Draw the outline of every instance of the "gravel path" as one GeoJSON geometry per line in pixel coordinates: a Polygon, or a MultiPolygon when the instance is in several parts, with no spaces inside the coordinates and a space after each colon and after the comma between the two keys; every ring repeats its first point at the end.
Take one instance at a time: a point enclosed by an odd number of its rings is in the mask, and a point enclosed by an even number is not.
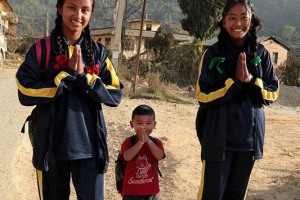
{"type": "Polygon", "coordinates": [[[17,195],[20,193],[18,185],[16,181],[15,177],[19,177],[19,173],[25,174],[21,171],[16,171],[16,165],[19,161],[17,156],[19,151],[21,151],[21,143],[28,139],[20,132],[22,124],[31,109],[30,107],[25,107],[20,105],[18,101],[17,94],[17,90],[15,82],[15,69],[4,68],[2,72],[0,72],[0,117],[1,121],[0,126],[1,142],[0,149],[0,199],[6,200],[17,199],[17,195]]]}
{"type": "MultiPolygon", "coordinates": [[[[166,152],[167,157],[159,165],[164,177],[160,179],[161,187],[160,200],[195,200],[199,184],[201,171],[200,146],[196,137],[194,123],[198,104],[180,104],[163,102],[151,100],[124,99],[119,107],[113,108],[103,107],[108,130],[108,141],[110,156],[110,166],[106,175],[105,194],[105,200],[117,200],[121,199],[115,188],[114,175],[114,162],[120,146],[123,139],[133,133],[129,125],[132,110],[139,104],[148,104],[155,109],[157,120],[157,126],[153,135],[162,139],[166,152]]],[[[266,131],[265,152],[264,159],[256,163],[250,182],[247,200],[270,200],[274,199],[287,200],[300,200],[300,110],[299,103],[300,95],[299,88],[293,87],[282,87],[281,96],[277,103],[265,109],[267,122],[266,131]],[[297,105],[298,107],[287,107],[282,105],[297,105]]],[[[6,68],[0,74],[0,121],[0,200],[38,200],[35,172],[31,162],[32,150],[27,134],[21,134],[20,131],[25,119],[33,108],[20,105],[18,100],[15,79],[16,68],[6,68]]],[[[73,189],[70,200],[76,200],[73,189]]]]}

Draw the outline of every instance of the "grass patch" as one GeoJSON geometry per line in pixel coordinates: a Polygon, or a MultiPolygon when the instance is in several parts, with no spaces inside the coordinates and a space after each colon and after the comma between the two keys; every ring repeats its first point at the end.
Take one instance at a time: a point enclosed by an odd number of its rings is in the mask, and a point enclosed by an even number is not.
{"type": "Polygon", "coordinates": [[[170,93],[164,91],[152,89],[149,88],[145,91],[146,90],[138,92],[130,98],[139,99],[152,99],[164,101],[174,103],[188,104],[192,102],[190,102],[181,97],[176,94],[170,93]]]}

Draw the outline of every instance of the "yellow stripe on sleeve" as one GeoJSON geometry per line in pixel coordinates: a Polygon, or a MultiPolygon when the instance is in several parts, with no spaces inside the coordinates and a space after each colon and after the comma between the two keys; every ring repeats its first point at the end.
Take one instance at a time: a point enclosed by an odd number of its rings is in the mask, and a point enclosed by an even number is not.
{"type": "Polygon", "coordinates": [[[55,77],[54,81],[57,87],[58,86],[59,86],[61,82],[61,80],[67,77],[68,76],[70,75],[66,72],[64,71],[62,71],[55,77]]]}
{"type": "MultiPolygon", "coordinates": [[[[118,77],[116,73],[110,60],[107,58],[105,62],[107,63],[107,69],[109,70],[111,77],[111,81],[112,81],[111,85],[105,85],[106,88],[113,89],[120,88],[120,82],[118,77]]],[[[87,82],[88,80],[88,85],[90,85],[91,86],[94,82],[95,80],[100,78],[100,77],[94,74],[86,74],[87,82]]]]}
{"type": "Polygon", "coordinates": [[[90,74],[87,73],[86,76],[88,82],[88,86],[89,84],[91,86],[97,78],[98,80],[99,78],[97,75],[93,74],[94,75],[90,74]]]}
{"type": "Polygon", "coordinates": [[[255,85],[259,86],[261,88],[261,92],[264,100],[265,99],[270,101],[274,101],[278,98],[279,92],[279,86],[278,84],[278,89],[276,91],[272,92],[265,90],[263,86],[263,81],[259,78],[257,78],[255,82],[255,85]]]}
{"type": "Polygon", "coordinates": [[[230,78],[225,81],[225,87],[222,88],[214,92],[212,92],[208,94],[202,93],[199,84],[200,74],[201,76],[201,71],[203,64],[203,58],[204,58],[207,51],[207,49],[204,53],[200,62],[200,65],[198,74],[198,78],[196,86],[196,99],[200,102],[207,103],[222,97],[225,96],[226,93],[229,89],[234,83],[233,79],[230,78]]]}
{"type": "Polygon", "coordinates": [[[222,88],[214,92],[212,92],[208,94],[203,93],[200,91],[200,87],[198,86],[199,87],[197,91],[196,92],[196,97],[199,102],[201,102],[205,103],[213,101],[224,96],[226,96],[225,95],[229,89],[234,83],[233,79],[230,78],[225,81],[225,87],[222,88]]]}
{"type": "Polygon", "coordinates": [[[120,88],[120,82],[118,77],[110,60],[110,59],[107,58],[105,62],[107,63],[107,69],[110,71],[111,77],[112,82],[111,85],[106,86],[109,88],[120,88]]]}
{"type": "MultiPolygon", "coordinates": [[[[56,95],[57,91],[57,87],[45,88],[36,89],[30,88],[26,88],[21,85],[18,80],[19,79],[16,79],[16,83],[19,91],[23,94],[27,96],[35,97],[39,97],[52,98],[56,95]]],[[[59,86],[61,82],[62,79],[66,78],[69,74],[66,72],[62,71],[55,77],[54,81],[56,86],[59,86]]]]}
{"type": "Polygon", "coordinates": [[[38,89],[26,88],[21,85],[18,80],[19,79],[16,79],[16,83],[19,91],[23,94],[27,96],[35,97],[39,97],[52,98],[54,97],[57,91],[57,89],[56,87],[52,88],[46,88],[38,89]]]}

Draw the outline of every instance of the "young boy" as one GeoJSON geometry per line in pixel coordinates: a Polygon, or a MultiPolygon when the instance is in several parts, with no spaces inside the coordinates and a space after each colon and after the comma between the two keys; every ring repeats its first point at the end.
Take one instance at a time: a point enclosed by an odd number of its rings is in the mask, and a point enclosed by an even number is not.
{"type": "Polygon", "coordinates": [[[140,105],[134,109],[132,115],[132,119],[130,122],[130,126],[134,129],[135,133],[135,144],[132,146],[130,137],[126,138],[122,144],[120,154],[123,159],[127,162],[126,168],[124,176],[123,188],[121,194],[123,200],[157,200],[159,191],[158,168],[158,161],[165,158],[165,154],[162,142],[156,138],[150,138],[149,134],[150,135],[155,128],[156,124],[155,117],[155,112],[150,106],[146,105],[140,105]]]}

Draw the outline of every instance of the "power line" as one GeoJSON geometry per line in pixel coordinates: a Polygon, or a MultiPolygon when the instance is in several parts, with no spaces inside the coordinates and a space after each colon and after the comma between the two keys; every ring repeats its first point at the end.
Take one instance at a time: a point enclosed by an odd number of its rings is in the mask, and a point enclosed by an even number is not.
{"type": "Polygon", "coordinates": [[[223,8],[225,5],[225,3],[219,0],[216,1],[219,2],[222,6],[223,8]]]}
{"type": "Polygon", "coordinates": [[[46,19],[44,18],[39,18],[32,16],[28,16],[16,15],[19,17],[29,19],[46,19]]]}
{"type": "Polygon", "coordinates": [[[221,3],[221,5],[219,5],[214,2],[213,2],[211,0],[206,0],[207,2],[210,3],[220,8],[222,8],[224,7],[224,4],[222,3],[218,0],[219,3],[221,3]],[[222,5],[222,6],[221,6],[222,5]]]}
{"type": "Polygon", "coordinates": [[[271,29],[266,27],[267,26],[263,26],[262,29],[263,30],[268,33],[272,35],[275,35],[280,38],[283,36],[281,34],[271,29]]]}
{"type": "MultiPolygon", "coordinates": [[[[293,38],[290,39],[291,41],[287,41],[282,38],[281,34],[273,30],[266,27],[262,27],[262,30],[271,35],[272,36],[273,36],[277,35],[277,39],[282,42],[288,45],[290,46],[288,47],[294,47],[295,45],[295,43],[292,43],[293,38]]],[[[297,39],[296,41],[298,41],[297,39]]]]}

